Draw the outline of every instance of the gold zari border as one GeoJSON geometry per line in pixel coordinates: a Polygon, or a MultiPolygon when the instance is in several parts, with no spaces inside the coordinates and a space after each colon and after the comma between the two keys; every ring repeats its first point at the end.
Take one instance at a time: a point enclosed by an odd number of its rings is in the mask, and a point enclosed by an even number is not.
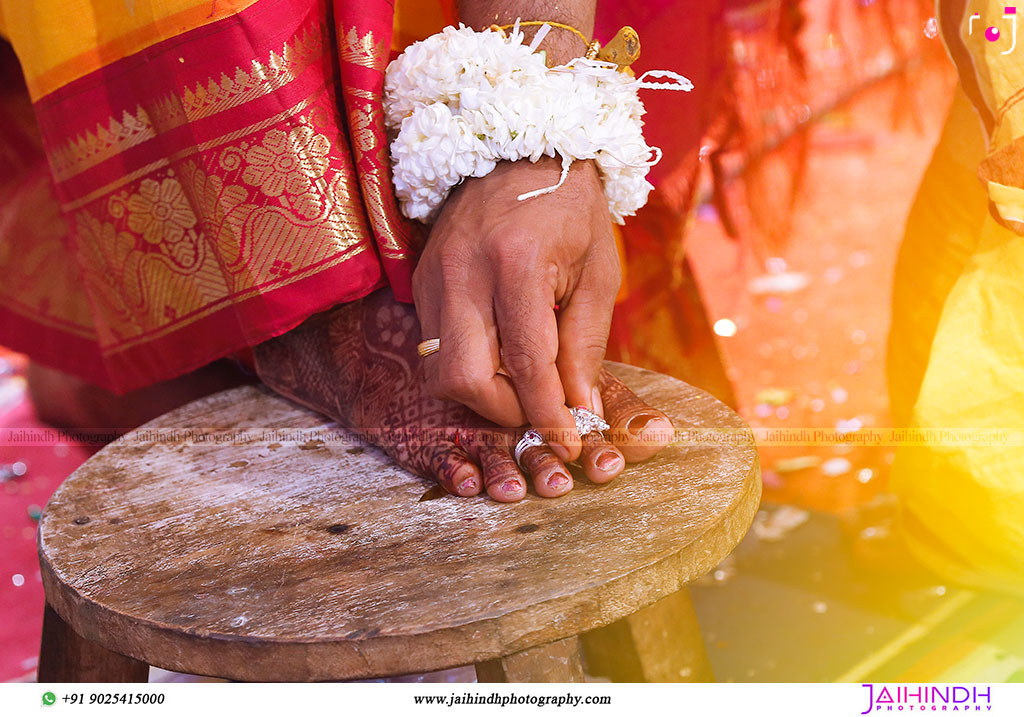
{"type": "Polygon", "coordinates": [[[192,88],[187,87],[176,94],[171,93],[154,101],[148,110],[139,105],[133,113],[123,111],[120,120],[112,115],[105,127],[98,124],[95,131],[80,135],[51,150],[49,154],[52,171],[57,181],[64,181],[126,150],[182,125],[204,119],[272,93],[292,82],[308,68],[323,57],[326,46],[324,28],[318,25],[306,29],[284,44],[281,54],[272,51],[265,62],[254,60],[249,68],[237,67],[232,77],[223,72],[219,78],[211,77],[192,88]]]}

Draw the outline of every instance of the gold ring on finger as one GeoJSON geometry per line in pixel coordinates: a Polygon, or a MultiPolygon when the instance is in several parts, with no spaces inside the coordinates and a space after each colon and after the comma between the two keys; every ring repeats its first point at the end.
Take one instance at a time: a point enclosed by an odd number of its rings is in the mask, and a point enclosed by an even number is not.
{"type": "Polygon", "coordinates": [[[440,338],[431,338],[433,339],[428,339],[421,342],[417,345],[417,351],[420,357],[426,357],[439,351],[440,342],[440,338]]]}

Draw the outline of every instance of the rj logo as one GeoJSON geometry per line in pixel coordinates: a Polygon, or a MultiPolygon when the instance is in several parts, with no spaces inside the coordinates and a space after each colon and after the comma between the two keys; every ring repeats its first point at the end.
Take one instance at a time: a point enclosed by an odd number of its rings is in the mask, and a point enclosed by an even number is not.
{"type": "MultiPolygon", "coordinates": [[[[1009,22],[1012,40],[1010,48],[1000,53],[1003,55],[1009,54],[1015,50],[1017,39],[1017,8],[1014,6],[1005,6],[1002,19],[1009,22]]],[[[986,29],[984,34],[986,39],[990,42],[996,42],[1002,37],[1002,33],[999,28],[991,26],[986,29]]],[[[973,36],[975,21],[981,20],[981,14],[975,13],[969,17],[968,28],[968,35],[973,36]]]]}

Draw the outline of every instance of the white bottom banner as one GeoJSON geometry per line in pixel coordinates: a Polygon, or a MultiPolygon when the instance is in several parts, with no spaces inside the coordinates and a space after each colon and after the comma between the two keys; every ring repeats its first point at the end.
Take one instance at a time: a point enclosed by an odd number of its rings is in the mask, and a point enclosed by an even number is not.
{"type": "Polygon", "coordinates": [[[1024,684],[897,685],[893,684],[544,684],[331,683],[311,684],[243,684],[179,683],[135,685],[13,683],[0,685],[0,715],[109,715],[113,714],[208,715],[344,715],[552,715],[572,713],[590,715],[754,715],[798,717],[917,714],[1024,716],[1024,684]]]}

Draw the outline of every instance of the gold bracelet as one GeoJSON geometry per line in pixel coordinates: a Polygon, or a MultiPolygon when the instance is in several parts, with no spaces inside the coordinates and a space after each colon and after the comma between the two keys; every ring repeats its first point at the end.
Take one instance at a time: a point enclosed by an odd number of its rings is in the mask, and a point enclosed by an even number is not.
{"type": "MultiPolygon", "coordinates": [[[[587,47],[586,57],[591,60],[596,56],[600,48],[600,44],[596,41],[588,40],[586,36],[579,30],[571,25],[550,21],[522,21],[518,23],[519,27],[539,26],[548,25],[552,27],[572,32],[578,36],[587,47]]],[[[514,28],[516,24],[508,24],[502,26],[492,25],[492,29],[496,28],[502,32],[514,28]]]]}
{"type": "MultiPolygon", "coordinates": [[[[618,31],[613,39],[603,47],[597,40],[590,40],[579,30],[573,26],[552,21],[524,21],[518,23],[519,27],[548,25],[552,27],[570,31],[577,35],[587,47],[585,58],[590,59],[598,59],[618,64],[621,70],[626,70],[638,59],[640,52],[640,44],[638,35],[632,27],[625,26],[618,31]]],[[[502,32],[515,27],[515,23],[501,26],[492,25],[490,29],[502,32]]]]}
{"type": "MultiPolygon", "coordinates": [[[[552,21],[524,21],[518,23],[520,27],[548,25],[552,27],[570,31],[576,34],[585,44],[590,45],[590,40],[579,30],[572,26],[552,21]]],[[[515,23],[496,27],[504,31],[515,27],[515,23]]]]}

